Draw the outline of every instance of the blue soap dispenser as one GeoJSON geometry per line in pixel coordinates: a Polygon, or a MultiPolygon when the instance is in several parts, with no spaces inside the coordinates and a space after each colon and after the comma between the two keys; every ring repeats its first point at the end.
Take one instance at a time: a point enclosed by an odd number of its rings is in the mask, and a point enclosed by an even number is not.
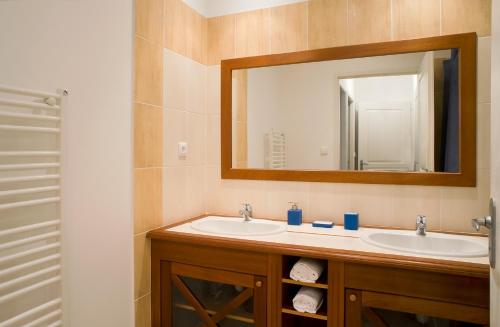
{"type": "Polygon", "coordinates": [[[301,225],[302,223],[302,209],[299,209],[296,202],[288,202],[293,205],[292,206],[291,209],[288,210],[288,225],[301,225]]]}

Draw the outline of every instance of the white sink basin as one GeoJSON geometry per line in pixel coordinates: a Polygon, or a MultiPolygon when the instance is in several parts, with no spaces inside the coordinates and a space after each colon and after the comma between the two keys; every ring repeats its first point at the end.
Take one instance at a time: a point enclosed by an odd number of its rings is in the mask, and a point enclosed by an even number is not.
{"type": "Polygon", "coordinates": [[[277,234],[286,231],[286,227],[285,223],[259,219],[253,219],[246,223],[243,218],[233,217],[228,217],[210,216],[191,223],[191,227],[196,230],[202,232],[207,233],[231,235],[248,236],[256,236],[277,234]]]}
{"type": "Polygon", "coordinates": [[[480,242],[481,241],[455,235],[440,234],[434,233],[429,233],[425,236],[416,235],[415,232],[393,232],[389,231],[385,232],[376,231],[362,235],[361,239],[370,244],[383,248],[412,253],[438,256],[457,257],[481,257],[489,255],[487,245],[480,242]]]}

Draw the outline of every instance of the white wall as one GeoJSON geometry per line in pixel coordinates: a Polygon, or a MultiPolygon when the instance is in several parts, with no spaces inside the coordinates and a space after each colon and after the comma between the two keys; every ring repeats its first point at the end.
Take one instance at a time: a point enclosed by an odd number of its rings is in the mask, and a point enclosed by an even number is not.
{"type": "Polygon", "coordinates": [[[401,75],[397,76],[382,76],[362,78],[357,78],[353,79],[354,89],[353,88],[354,94],[353,100],[356,102],[412,102],[414,99],[414,75],[401,75]]]}
{"type": "Polygon", "coordinates": [[[306,0],[184,0],[187,4],[205,17],[213,17],[248,11],[284,5],[292,3],[303,2],[306,0]]]}
{"type": "Polygon", "coordinates": [[[93,0],[81,1],[59,0],[0,1],[0,83],[22,87],[53,91],[57,88],[67,88],[70,93],[64,115],[63,219],[64,223],[63,240],[65,247],[64,275],[66,288],[65,326],[122,327],[133,325],[132,189],[131,132],[133,0],[93,0]]]}
{"type": "Polygon", "coordinates": [[[492,26],[491,61],[491,65],[492,69],[491,74],[492,78],[491,85],[491,95],[492,99],[491,108],[491,190],[492,197],[497,201],[497,226],[496,233],[497,237],[496,256],[497,268],[491,272],[491,290],[490,294],[491,300],[490,306],[491,310],[491,326],[500,326],[500,236],[500,225],[498,217],[500,212],[500,131],[497,126],[500,122],[500,95],[498,91],[500,88],[500,0],[493,0],[492,26]]]}

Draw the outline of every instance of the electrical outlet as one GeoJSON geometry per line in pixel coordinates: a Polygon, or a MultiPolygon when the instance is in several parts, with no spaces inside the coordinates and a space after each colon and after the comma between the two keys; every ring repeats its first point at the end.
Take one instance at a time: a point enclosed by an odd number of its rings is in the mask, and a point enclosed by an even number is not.
{"type": "Polygon", "coordinates": [[[178,145],[178,157],[181,158],[185,158],[187,156],[188,150],[188,146],[187,142],[179,142],[178,145]]]}

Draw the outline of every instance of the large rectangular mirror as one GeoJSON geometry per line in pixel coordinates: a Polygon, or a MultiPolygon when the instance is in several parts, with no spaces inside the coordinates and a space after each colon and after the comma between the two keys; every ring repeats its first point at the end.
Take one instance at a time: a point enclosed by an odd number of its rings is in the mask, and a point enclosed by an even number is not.
{"type": "Polygon", "coordinates": [[[222,63],[222,178],[235,178],[373,183],[475,186],[475,95],[476,37],[474,33],[451,36],[317,50],[286,54],[228,60],[222,63]]]}

